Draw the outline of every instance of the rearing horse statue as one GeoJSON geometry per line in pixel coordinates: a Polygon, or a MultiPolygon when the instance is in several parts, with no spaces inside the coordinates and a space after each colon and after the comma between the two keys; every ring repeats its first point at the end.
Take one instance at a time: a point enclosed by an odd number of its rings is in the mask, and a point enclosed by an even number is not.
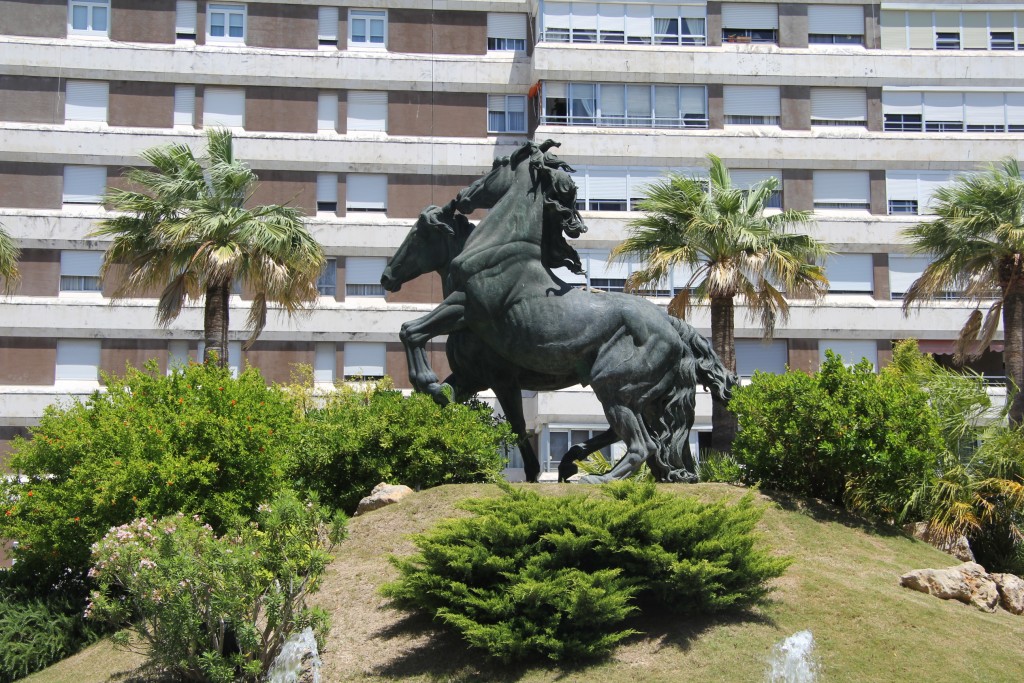
{"type": "MultiPolygon", "coordinates": [[[[467,331],[524,376],[592,386],[612,427],[608,434],[625,440],[627,453],[607,475],[583,478],[589,482],[625,478],[646,460],[659,481],[691,481],[696,477],[687,439],[694,415],[696,382],[707,384],[717,400],[728,400],[735,378],[725,369],[707,342],[687,323],[669,317],[652,303],[631,295],[584,292],[561,281],[551,269],[564,265],[579,271],[579,258],[564,236],[577,237],[585,228],[574,207],[575,187],[565,165],[548,152],[554,143],[527,143],[509,156],[496,161],[490,173],[459,193],[447,207],[427,209],[419,222],[453,235],[467,214],[478,208],[492,209],[475,230],[471,231],[447,268],[445,300],[431,314],[403,325],[401,336],[409,358],[410,378],[415,388],[442,397],[442,388],[426,360],[425,345],[431,337],[467,331]]],[[[388,287],[388,270],[381,281],[388,287]]]]}

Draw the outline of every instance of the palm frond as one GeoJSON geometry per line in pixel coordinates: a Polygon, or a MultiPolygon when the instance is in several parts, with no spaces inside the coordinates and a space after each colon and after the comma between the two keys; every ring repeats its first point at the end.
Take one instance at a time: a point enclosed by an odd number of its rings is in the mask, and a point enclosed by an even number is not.
{"type": "Polygon", "coordinates": [[[20,251],[15,242],[0,224],[0,280],[3,280],[5,293],[12,293],[20,280],[20,275],[18,267],[18,262],[20,255],[20,251]]]}

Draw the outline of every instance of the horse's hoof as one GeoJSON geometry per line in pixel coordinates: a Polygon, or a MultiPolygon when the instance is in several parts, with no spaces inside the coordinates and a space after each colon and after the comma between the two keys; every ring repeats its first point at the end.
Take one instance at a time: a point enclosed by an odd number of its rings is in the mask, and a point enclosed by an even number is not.
{"type": "Polygon", "coordinates": [[[443,407],[450,403],[453,390],[451,386],[447,384],[442,384],[435,382],[427,386],[425,393],[429,394],[437,404],[443,407]]]}
{"type": "Polygon", "coordinates": [[[586,484],[602,484],[607,482],[603,475],[586,475],[576,480],[577,483],[586,484]]]}

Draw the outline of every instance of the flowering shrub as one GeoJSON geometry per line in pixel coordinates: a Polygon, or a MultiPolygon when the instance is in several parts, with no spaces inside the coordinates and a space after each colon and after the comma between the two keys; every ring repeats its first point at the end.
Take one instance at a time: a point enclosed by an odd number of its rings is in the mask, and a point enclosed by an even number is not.
{"type": "Polygon", "coordinates": [[[181,513],[156,520],[141,518],[113,528],[92,548],[93,567],[88,571],[98,587],[92,594],[85,616],[117,626],[129,624],[137,637],[121,636],[122,644],[142,649],[159,669],[183,678],[216,681],[257,680],[269,667],[290,632],[311,626],[321,643],[328,626],[326,612],[306,607],[305,597],[318,589],[333,545],[344,536],[344,518],[339,516],[329,523],[325,510],[315,501],[304,503],[289,492],[260,507],[256,521],[218,537],[211,526],[181,513]]]}

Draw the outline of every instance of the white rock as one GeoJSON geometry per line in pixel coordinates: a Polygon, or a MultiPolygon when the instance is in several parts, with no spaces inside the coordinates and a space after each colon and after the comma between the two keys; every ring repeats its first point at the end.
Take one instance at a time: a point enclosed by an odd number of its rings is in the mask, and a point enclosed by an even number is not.
{"type": "Polygon", "coordinates": [[[997,585],[1000,596],[1000,605],[1006,610],[1016,615],[1024,614],[1024,579],[1013,574],[1005,574],[996,573],[988,575],[997,585]]]}
{"type": "Polygon", "coordinates": [[[361,499],[354,514],[356,516],[389,505],[399,502],[402,498],[414,492],[411,488],[403,485],[390,485],[382,482],[375,486],[370,495],[361,499]]]}
{"type": "Polygon", "coordinates": [[[976,607],[984,611],[994,612],[999,603],[999,591],[995,582],[990,578],[981,565],[970,561],[961,565],[944,569],[926,569],[916,570],[903,575],[900,579],[901,585],[915,590],[933,595],[942,599],[953,599],[976,607]]]}

